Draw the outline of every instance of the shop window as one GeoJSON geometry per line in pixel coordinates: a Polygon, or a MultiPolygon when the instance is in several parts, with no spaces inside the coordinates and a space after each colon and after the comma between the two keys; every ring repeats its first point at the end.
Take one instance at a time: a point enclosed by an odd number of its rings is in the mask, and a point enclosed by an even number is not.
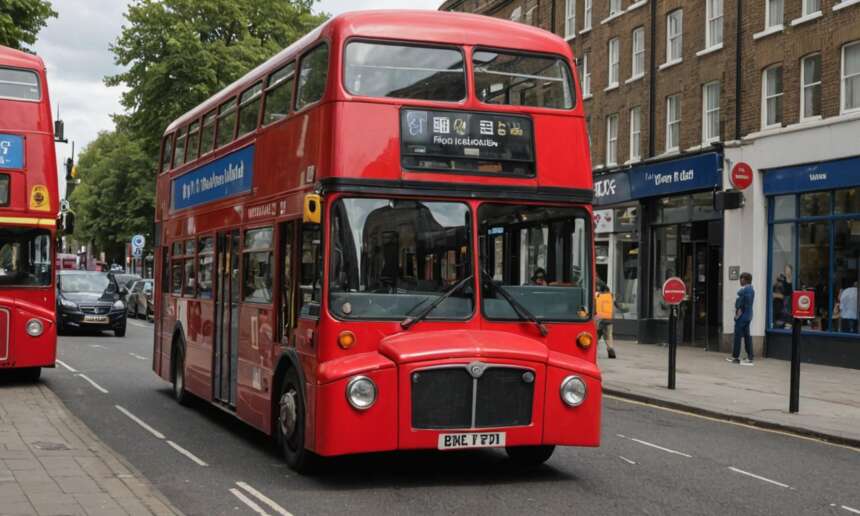
{"type": "Polygon", "coordinates": [[[630,319],[634,320],[638,318],[638,308],[637,304],[638,294],[638,273],[639,243],[635,234],[623,234],[616,234],[614,294],[616,303],[620,307],[616,318],[630,319]]]}
{"type": "Polygon", "coordinates": [[[798,262],[798,278],[799,288],[803,290],[815,290],[815,317],[809,323],[810,328],[816,330],[829,330],[830,308],[830,286],[828,281],[830,269],[830,223],[824,221],[816,222],[800,223],[798,231],[798,247],[799,251],[798,262]]]}
{"type": "Polygon", "coordinates": [[[653,318],[660,319],[668,319],[669,307],[664,303],[662,295],[662,285],[669,278],[677,275],[681,264],[678,263],[679,235],[677,225],[657,227],[654,232],[654,251],[655,263],[652,294],[652,310],[653,318]]]}
{"type": "Polygon", "coordinates": [[[773,203],[774,207],[774,220],[779,220],[794,219],[796,216],[796,196],[794,195],[775,196],[773,203]]]}
{"type": "Polygon", "coordinates": [[[834,297],[833,302],[834,308],[831,330],[856,334],[858,330],[857,317],[857,289],[860,276],[860,220],[840,220],[834,222],[833,231],[833,285],[834,297]]]}
{"type": "Polygon", "coordinates": [[[834,209],[835,213],[840,214],[860,213],[860,188],[848,188],[850,189],[837,190],[835,193],[835,204],[834,209]]]}
{"type": "Polygon", "coordinates": [[[814,192],[800,195],[800,217],[821,216],[829,215],[831,211],[830,206],[831,196],[831,192],[814,192]]]}
{"type": "Polygon", "coordinates": [[[795,225],[791,223],[773,225],[771,241],[772,253],[771,319],[773,328],[790,328],[792,320],[790,313],[794,279],[793,268],[795,261],[795,225]]]}
{"type": "Polygon", "coordinates": [[[695,194],[691,195],[692,216],[692,220],[708,220],[716,218],[720,216],[714,209],[714,197],[712,192],[703,192],[695,194]]]}

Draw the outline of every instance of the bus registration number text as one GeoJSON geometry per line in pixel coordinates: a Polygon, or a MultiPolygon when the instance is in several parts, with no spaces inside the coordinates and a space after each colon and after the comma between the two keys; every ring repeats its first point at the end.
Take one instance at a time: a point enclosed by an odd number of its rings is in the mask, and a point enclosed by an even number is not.
{"type": "Polygon", "coordinates": [[[506,434],[503,432],[489,432],[485,433],[470,433],[440,434],[438,437],[438,449],[442,450],[447,449],[484,448],[493,447],[504,447],[506,434]]]}

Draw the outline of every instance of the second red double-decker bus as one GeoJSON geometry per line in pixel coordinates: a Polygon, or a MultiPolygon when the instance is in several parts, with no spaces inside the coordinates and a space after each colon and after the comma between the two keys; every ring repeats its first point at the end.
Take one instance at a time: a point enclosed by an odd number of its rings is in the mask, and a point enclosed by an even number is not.
{"type": "Polygon", "coordinates": [[[44,64],[37,56],[0,46],[0,369],[20,369],[34,379],[38,378],[42,367],[54,367],[56,346],[54,273],[54,245],[58,207],[57,172],[54,145],[54,137],[44,64]]]}
{"type": "Polygon", "coordinates": [[[157,286],[154,370],[172,385],[180,402],[192,392],[276,438],[291,468],[304,469],[314,457],[389,450],[503,447],[514,460],[537,463],[547,460],[556,445],[597,446],[600,438],[601,376],[596,364],[592,315],[592,184],[586,127],[568,45],[554,35],[525,25],[470,15],[411,11],[378,11],[339,15],[168,126],[164,136],[157,190],[157,286]]]}

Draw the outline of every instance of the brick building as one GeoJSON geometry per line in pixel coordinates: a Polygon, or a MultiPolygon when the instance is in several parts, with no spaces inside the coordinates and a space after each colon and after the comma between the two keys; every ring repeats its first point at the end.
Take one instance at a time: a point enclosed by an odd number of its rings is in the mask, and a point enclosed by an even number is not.
{"type": "Polygon", "coordinates": [[[860,343],[850,289],[860,274],[860,0],[448,0],[439,9],[471,12],[517,20],[550,30],[569,41],[574,51],[590,129],[596,200],[598,272],[627,310],[616,320],[616,333],[636,335],[645,342],[665,339],[667,312],[657,294],[666,275],[682,276],[691,292],[680,310],[680,334],[686,343],[725,350],[734,334],[733,307],[739,271],[752,272],[757,295],[752,331],[758,353],[785,357],[788,296],[797,287],[817,290],[817,317],[806,325],[807,334],[817,342],[809,360],[860,367],[860,343]],[[748,163],[753,171],[753,184],[743,191],[741,206],[714,210],[714,193],[732,190],[727,200],[738,199],[729,175],[738,162],[748,163]],[[849,299],[839,299],[847,289],[849,299]]]}

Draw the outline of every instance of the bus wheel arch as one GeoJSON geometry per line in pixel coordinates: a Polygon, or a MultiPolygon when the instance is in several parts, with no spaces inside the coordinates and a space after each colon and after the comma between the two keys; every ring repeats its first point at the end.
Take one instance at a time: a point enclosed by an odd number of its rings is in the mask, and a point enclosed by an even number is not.
{"type": "Polygon", "coordinates": [[[272,398],[272,431],[273,441],[280,450],[290,468],[300,473],[305,473],[312,470],[316,461],[316,457],[314,453],[306,448],[306,401],[305,382],[296,352],[289,350],[281,356],[271,385],[278,390],[272,398]]]}

